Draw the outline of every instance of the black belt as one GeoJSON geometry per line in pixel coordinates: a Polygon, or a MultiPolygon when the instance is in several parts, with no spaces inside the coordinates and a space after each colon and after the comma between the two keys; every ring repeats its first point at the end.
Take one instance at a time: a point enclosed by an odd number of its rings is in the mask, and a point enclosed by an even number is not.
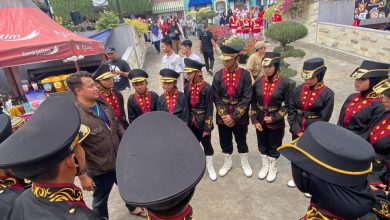
{"type": "Polygon", "coordinates": [[[224,104],[231,105],[236,105],[239,101],[240,100],[234,99],[231,100],[231,99],[222,98],[221,100],[224,104]]]}
{"type": "Polygon", "coordinates": [[[192,115],[203,115],[207,112],[205,110],[201,109],[194,109],[192,110],[191,111],[192,115]]]}
{"type": "Polygon", "coordinates": [[[260,111],[265,112],[271,113],[276,112],[277,112],[281,109],[278,107],[274,107],[276,106],[271,107],[267,107],[259,105],[257,106],[260,111]]]}
{"type": "Polygon", "coordinates": [[[308,111],[304,111],[299,109],[297,111],[299,115],[300,115],[306,118],[310,119],[314,119],[319,118],[319,115],[317,113],[308,111]]]}

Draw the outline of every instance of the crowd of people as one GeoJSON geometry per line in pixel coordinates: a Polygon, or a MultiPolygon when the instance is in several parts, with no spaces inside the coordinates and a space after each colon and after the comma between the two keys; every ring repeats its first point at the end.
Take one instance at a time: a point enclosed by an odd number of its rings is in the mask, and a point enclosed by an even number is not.
{"type": "Polygon", "coordinates": [[[238,65],[241,49],[220,44],[222,69],[213,72],[214,58],[211,54],[217,46],[208,28],[200,37],[205,64],[192,51],[192,43],[189,39],[181,42],[179,37],[182,32],[177,22],[173,21],[165,32],[158,26],[165,26],[157,21],[150,31],[162,42],[161,49],[165,53],[159,75],[163,91],[160,95],[148,88],[148,73],[141,69],[131,69],[117,57],[115,48],[106,48],[110,63],[100,65],[94,73],[80,72],[71,74],[66,82],[75,99],[53,97],[46,100],[26,124],[14,123],[19,129],[12,134],[12,120],[4,114],[0,115],[0,174],[1,186],[0,201],[7,201],[0,204],[0,213],[6,213],[3,219],[62,219],[101,219],[108,218],[108,198],[114,184],[118,184],[119,191],[130,214],[155,220],[168,219],[193,219],[192,208],[189,204],[196,187],[206,169],[210,179],[214,181],[227,175],[232,168],[233,136],[236,143],[244,175],[249,178],[253,176],[247,142],[248,126],[253,126],[256,130],[259,157],[256,162],[263,164],[256,177],[271,183],[276,180],[278,171],[278,159],[281,154],[291,161],[293,178],[287,185],[297,188],[312,199],[304,219],[385,219],[390,217],[388,191],[389,187],[388,156],[390,152],[390,64],[366,60],[350,75],[355,81],[356,93],[350,94],[342,107],[337,125],[329,123],[334,107],[335,93],[325,84],[326,66],[323,58],[315,58],[304,61],[301,77],[305,82],[297,86],[294,81],[279,74],[282,54],[267,51],[267,44],[261,41],[255,43],[256,53],[250,57],[246,70],[238,65]],[[215,121],[219,136],[219,142],[223,155],[223,165],[217,173],[213,164],[214,148],[211,141],[215,121]],[[74,185],[77,175],[84,190],[93,191],[92,211],[87,208],[83,199],[81,189],[74,185]],[[121,92],[116,91],[116,85],[122,85],[119,90],[129,87],[124,81],[130,82],[135,91],[127,100],[127,118],[124,99],[121,92]],[[289,125],[293,141],[288,145],[282,143],[286,128],[285,117],[289,125]],[[203,68],[214,77],[211,85],[204,80],[203,68]],[[61,112],[60,118],[51,112],[61,112]],[[184,58],[177,54],[180,49],[184,58]]]}

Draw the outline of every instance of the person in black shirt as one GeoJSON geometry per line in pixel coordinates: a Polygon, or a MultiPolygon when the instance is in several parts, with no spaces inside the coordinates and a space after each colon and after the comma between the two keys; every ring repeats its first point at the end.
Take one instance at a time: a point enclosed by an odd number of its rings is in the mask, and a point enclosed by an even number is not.
{"type": "Polygon", "coordinates": [[[201,52],[203,55],[205,62],[206,68],[208,73],[212,75],[213,74],[212,72],[214,65],[214,56],[213,47],[215,50],[216,46],[216,43],[214,39],[213,33],[210,30],[209,26],[206,24],[204,28],[204,31],[199,37],[201,41],[201,52]]]}
{"type": "Polygon", "coordinates": [[[130,88],[130,84],[128,78],[128,74],[131,69],[128,63],[124,60],[118,57],[118,55],[116,49],[112,47],[110,47],[106,49],[106,54],[109,60],[109,62],[110,68],[113,73],[117,75],[114,79],[114,90],[117,91],[122,91],[126,89],[126,88],[130,88]]]}
{"type": "Polygon", "coordinates": [[[180,38],[181,32],[179,28],[178,24],[176,20],[173,20],[169,28],[168,29],[167,33],[169,37],[172,41],[173,48],[176,54],[180,53],[179,52],[180,46],[180,38]]]}

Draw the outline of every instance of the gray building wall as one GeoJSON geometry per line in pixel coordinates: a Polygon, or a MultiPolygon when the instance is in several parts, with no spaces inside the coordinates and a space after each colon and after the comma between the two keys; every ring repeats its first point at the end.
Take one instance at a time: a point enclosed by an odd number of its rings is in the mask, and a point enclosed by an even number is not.
{"type": "Polygon", "coordinates": [[[355,2],[354,0],[344,0],[338,1],[326,0],[322,0],[324,1],[319,1],[319,22],[333,23],[337,24],[348,25],[352,25],[354,20],[354,16],[355,2]]]}

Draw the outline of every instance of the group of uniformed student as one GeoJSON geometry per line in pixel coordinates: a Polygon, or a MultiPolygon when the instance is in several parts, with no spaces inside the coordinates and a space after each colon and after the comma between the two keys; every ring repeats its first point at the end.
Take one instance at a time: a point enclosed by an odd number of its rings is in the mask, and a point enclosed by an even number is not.
{"type": "MultiPolygon", "coordinates": [[[[277,160],[281,153],[291,162],[293,179],[288,186],[295,186],[301,191],[311,196],[309,208],[303,219],[390,219],[388,195],[389,186],[388,157],[390,153],[390,93],[389,64],[365,60],[351,75],[355,80],[355,87],[358,92],[349,96],[342,107],[338,125],[328,123],[334,108],[334,93],[323,81],[327,69],[322,58],[316,58],[305,61],[301,75],[305,82],[296,87],[295,82],[278,74],[280,66],[280,54],[267,51],[262,62],[264,75],[258,78],[253,85],[250,72],[238,66],[239,49],[223,45],[219,48],[222,52],[223,68],[215,74],[211,86],[202,77],[203,63],[186,58],[184,62],[188,80],[183,93],[175,86],[180,73],[163,68],[160,72],[164,93],[160,96],[148,89],[147,73],[141,69],[130,70],[129,77],[136,92],[129,97],[128,108],[129,126],[121,141],[116,162],[116,172],[120,195],[128,205],[148,208],[147,218],[151,220],[173,219],[188,220],[193,219],[192,208],[189,204],[196,186],[202,178],[206,167],[211,180],[217,180],[212,161],[213,149],[211,142],[211,133],[213,129],[213,104],[216,109],[216,119],[224,161],[218,176],[225,176],[232,167],[233,135],[241,158],[241,165],[245,175],[251,178],[252,172],[248,159],[247,131],[250,121],[255,126],[262,167],[257,177],[273,183],[277,175],[277,160]],[[282,145],[286,115],[293,138],[293,143],[282,145]]],[[[88,127],[80,125],[80,116],[73,102],[67,98],[55,97],[44,102],[29,121],[12,134],[9,116],[0,115],[0,202],[0,209],[3,219],[103,219],[86,207],[81,189],[74,185],[74,179],[81,170],[85,170],[85,156],[80,145],[89,132],[88,127]],[[27,191],[24,179],[31,181],[31,187],[27,191]],[[61,118],[52,113],[61,111],[61,118]]]]}

